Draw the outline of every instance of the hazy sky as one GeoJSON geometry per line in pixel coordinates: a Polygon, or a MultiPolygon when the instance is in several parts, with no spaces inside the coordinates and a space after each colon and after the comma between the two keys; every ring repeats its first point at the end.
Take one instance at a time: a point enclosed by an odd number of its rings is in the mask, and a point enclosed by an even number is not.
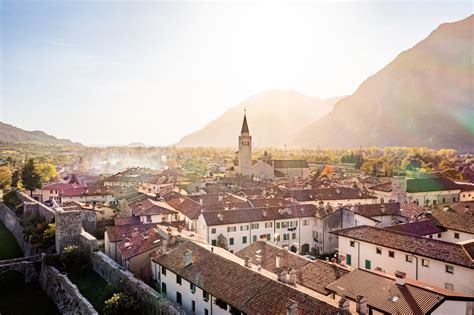
{"type": "Polygon", "coordinates": [[[125,144],[136,141],[158,145],[169,145],[221,115],[227,108],[238,104],[251,95],[267,89],[293,89],[302,93],[323,98],[353,93],[362,81],[380,69],[400,53],[424,38],[441,23],[459,20],[473,13],[472,1],[460,2],[320,2],[296,4],[240,3],[78,1],[50,2],[40,1],[30,2],[1,0],[1,9],[1,89],[0,120],[28,130],[36,129],[86,144],[125,144]]]}

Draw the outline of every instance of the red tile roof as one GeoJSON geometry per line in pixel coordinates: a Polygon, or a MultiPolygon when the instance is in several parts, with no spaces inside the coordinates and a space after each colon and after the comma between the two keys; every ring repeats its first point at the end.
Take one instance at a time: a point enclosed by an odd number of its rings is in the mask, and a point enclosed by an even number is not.
{"type": "Polygon", "coordinates": [[[424,236],[444,232],[447,230],[443,228],[438,226],[433,220],[421,220],[423,221],[418,221],[390,226],[386,226],[385,228],[391,230],[413,235],[424,236]]]}
{"type": "Polygon", "coordinates": [[[136,235],[124,240],[119,244],[118,249],[120,252],[123,259],[128,259],[146,252],[156,248],[161,247],[164,239],[158,232],[155,228],[149,229],[136,235]]]}
{"type": "Polygon", "coordinates": [[[469,268],[474,269],[474,262],[468,254],[463,246],[458,244],[431,239],[414,235],[407,234],[388,229],[369,226],[364,226],[355,227],[338,230],[330,232],[336,235],[354,239],[399,250],[417,255],[426,257],[469,268]]]}
{"type": "Polygon", "coordinates": [[[348,200],[371,199],[376,199],[376,197],[352,188],[346,187],[334,187],[330,188],[308,189],[294,190],[290,190],[286,191],[283,198],[293,198],[300,202],[308,201],[325,200],[348,200]]]}
{"type": "Polygon", "coordinates": [[[117,242],[122,241],[126,238],[131,237],[133,233],[141,233],[147,230],[151,229],[156,228],[156,223],[147,224],[139,223],[137,224],[129,224],[125,225],[107,226],[106,231],[110,242],[117,242]]]}
{"type": "Polygon", "coordinates": [[[148,198],[137,204],[132,210],[133,215],[137,216],[156,215],[176,214],[178,212],[166,203],[150,199],[148,198]]]}
{"type": "Polygon", "coordinates": [[[371,204],[358,205],[354,205],[354,212],[363,216],[368,217],[380,216],[391,215],[396,215],[401,216],[400,207],[400,203],[396,202],[396,203],[371,204]]]}

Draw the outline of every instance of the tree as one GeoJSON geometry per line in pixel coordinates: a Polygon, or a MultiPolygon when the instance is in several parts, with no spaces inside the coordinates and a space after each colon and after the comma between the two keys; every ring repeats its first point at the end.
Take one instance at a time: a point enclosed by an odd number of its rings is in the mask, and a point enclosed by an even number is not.
{"type": "Polygon", "coordinates": [[[53,164],[46,162],[44,163],[40,163],[36,165],[36,169],[40,175],[43,182],[48,182],[58,177],[59,176],[57,172],[56,168],[53,164]]]}
{"type": "Polygon", "coordinates": [[[37,170],[35,166],[34,160],[31,158],[25,164],[22,169],[21,176],[22,183],[23,187],[29,191],[32,196],[34,190],[42,187],[42,179],[40,174],[37,170]]]}
{"type": "Polygon", "coordinates": [[[20,183],[21,177],[20,171],[16,170],[15,170],[12,175],[11,178],[11,187],[13,188],[18,188],[20,183]]]}
{"type": "Polygon", "coordinates": [[[105,315],[109,315],[134,314],[139,313],[139,306],[135,299],[126,293],[121,292],[119,293],[114,293],[112,297],[105,302],[104,306],[103,311],[105,315]]]}
{"type": "Polygon", "coordinates": [[[327,177],[331,176],[331,175],[333,172],[333,167],[330,165],[326,165],[321,173],[320,177],[327,177]]]}
{"type": "Polygon", "coordinates": [[[9,167],[5,166],[0,166],[0,188],[4,188],[9,185],[10,185],[12,177],[12,173],[9,167]]]}
{"type": "Polygon", "coordinates": [[[226,250],[230,249],[228,247],[227,239],[222,233],[218,235],[217,242],[217,246],[222,248],[226,250]]]}

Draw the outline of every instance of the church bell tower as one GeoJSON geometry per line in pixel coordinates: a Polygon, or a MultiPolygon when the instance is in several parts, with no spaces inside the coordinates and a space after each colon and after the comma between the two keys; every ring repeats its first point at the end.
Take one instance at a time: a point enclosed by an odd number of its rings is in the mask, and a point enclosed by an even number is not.
{"type": "Polygon", "coordinates": [[[240,173],[245,176],[253,175],[252,168],[252,139],[250,135],[247,121],[246,116],[246,110],[244,110],[244,117],[240,136],[239,137],[239,142],[238,161],[240,173]]]}

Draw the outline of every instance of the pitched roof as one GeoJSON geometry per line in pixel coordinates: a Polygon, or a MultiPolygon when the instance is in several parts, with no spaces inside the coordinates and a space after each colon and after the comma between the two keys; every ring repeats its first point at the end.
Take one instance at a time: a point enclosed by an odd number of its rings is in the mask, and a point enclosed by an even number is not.
{"type": "Polygon", "coordinates": [[[320,260],[312,261],[304,258],[287,250],[276,246],[264,241],[258,241],[236,252],[236,256],[243,258],[249,257],[254,264],[260,264],[263,269],[276,273],[280,272],[282,268],[298,270],[297,283],[319,293],[326,295],[330,293],[324,288],[330,283],[336,280],[349,272],[349,270],[335,264],[320,260]],[[276,257],[280,255],[280,267],[276,268],[276,257]]]}
{"type": "Polygon", "coordinates": [[[133,215],[138,216],[153,215],[174,214],[178,212],[175,210],[165,202],[153,200],[148,198],[137,204],[133,207],[132,211],[133,215]]]}
{"type": "Polygon", "coordinates": [[[425,314],[430,313],[439,306],[440,302],[446,299],[461,300],[470,300],[467,296],[443,289],[434,287],[418,281],[412,281],[406,280],[405,285],[396,285],[394,277],[388,275],[360,269],[357,269],[332,283],[326,287],[331,291],[335,292],[341,296],[343,295],[355,301],[358,295],[362,295],[367,298],[367,303],[370,307],[380,311],[392,314],[425,314]]]}
{"type": "Polygon", "coordinates": [[[449,210],[436,209],[432,209],[431,214],[427,214],[426,217],[435,220],[437,225],[449,229],[459,231],[467,233],[474,234],[474,215],[462,213],[459,213],[454,210],[448,209],[449,210]]]}
{"type": "Polygon", "coordinates": [[[273,164],[275,169],[279,169],[296,168],[309,168],[308,164],[306,160],[272,160],[268,162],[267,163],[271,165],[273,164]]]}
{"type": "Polygon", "coordinates": [[[288,190],[286,191],[283,197],[286,198],[292,197],[293,198],[300,202],[308,201],[323,200],[347,200],[372,199],[376,199],[376,197],[355,189],[347,187],[333,187],[331,188],[308,189],[288,190]]]}
{"type": "Polygon", "coordinates": [[[149,229],[142,232],[137,235],[132,236],[128,239],[123,240],[119,245],[118,249],[120,252],[123,259],[128,259],[156,248],[160,247],[164,238],[159,234],[157,230],[153,228],[154,229],[149,229]]]}
{"type": "Polygon", "coordinates": [[[384,183],[369,187],[370,190],[373,190],[385,192],[391,192],[392,190],[392,183],[390,182],[386,182],[388,183],[384,183]]]}
{"type": "Polygon", "coordinates": [[[227,202],[234,203],[239,203],[247,201],[243,198],[229,193],[207,193],[209,194],[192,195],[187,197],[194,201],[199,203],[205,206],[213,205],[227,202]]]}
{"type": "Polygon", "coordinates": [[[433,220],[421,220],[423,221],[418,221],[401,224],[389,226],[384,227],[384,228],[408,234],[423,236],[439,233],[446,231],[444,228],[437,226],[433,220]]]}
{"type": "Polygon", "coordinates": [[[418,178],[414,179],[414,178],[407,179],[407,192],[411,193],[420,192],[442,191],[445,190],[455,190],[460,189],[459,185],[447,178],[441,177],[430,177],[428,178],[418,178]]]}
{"type": "Polygon", "coordinates": [[[368,217],[380,216],[389,215],[396,215],[401,216],[400,207],[400,203],[396,202],[396,203],[371,204],[354,205],[354,212],[363,216],[368,217]]]}
{"type": "Polygon", "coordinates": [[[463,246],[458,244],[403,233],[389,229],[363,225],[355,227],[337,230],[329,233],[337,235],[391,248],[405,252],[438,260],[474,269],[474,262],[468,254],[463,246]]]}
{"type": "Polygon", "coordinates": [[[110,242],[117,242],[122,241],[126,238],[131,237],[133,233],[141,233],[147,230],[152,229],[156,227],[155,223],[146,224],[142,223],[136,224],[119,225],[111,226],[107,226],[106,231],[110,242]]]}
{"type": "Polygon", "coordinates": [[[187,217],[191,219],[197,219],[201,213],[201,211],[202,205],[199,203],[185,196],[181,196],[179,197],[170,199],[165,202],[172,207],[174,209],[180,212],[187,217]]]}
{"type": "Polygon", "coordinates": [[[305,314],[313,312],[320,314],[336,314],[341,311],[336,307],[299,291],[287,285],[283,284],[219,255],[191,242],[186,242],[176,247],[168,253],[153,258],[153,261],[161,265],[201,288],[215,297],[248,314],[266,313],[271,314],[286,314],[286,305],[292,299],[298,303],[298,314],[305,314]],[[192,263],[185,267],[182,256],[188,251],[192,251],[192,263]]]}
{"type": "Polygon", "coordinates": [[[247,124],[246,114],[244,114],[244,117],[242,126],[241,133],[249,133],[248,122],[247,124]]]}
{"type": "Polygon", "coordinates": [[[254,208],[230,210],[207,212],[202,212],[202,215],[205,221],[208,226],[252,222],[266,221],[286,219],[294,218],[311,217],[315,215],[316,206],[312,205],[289,205],[291,206],[254,208]]]}

